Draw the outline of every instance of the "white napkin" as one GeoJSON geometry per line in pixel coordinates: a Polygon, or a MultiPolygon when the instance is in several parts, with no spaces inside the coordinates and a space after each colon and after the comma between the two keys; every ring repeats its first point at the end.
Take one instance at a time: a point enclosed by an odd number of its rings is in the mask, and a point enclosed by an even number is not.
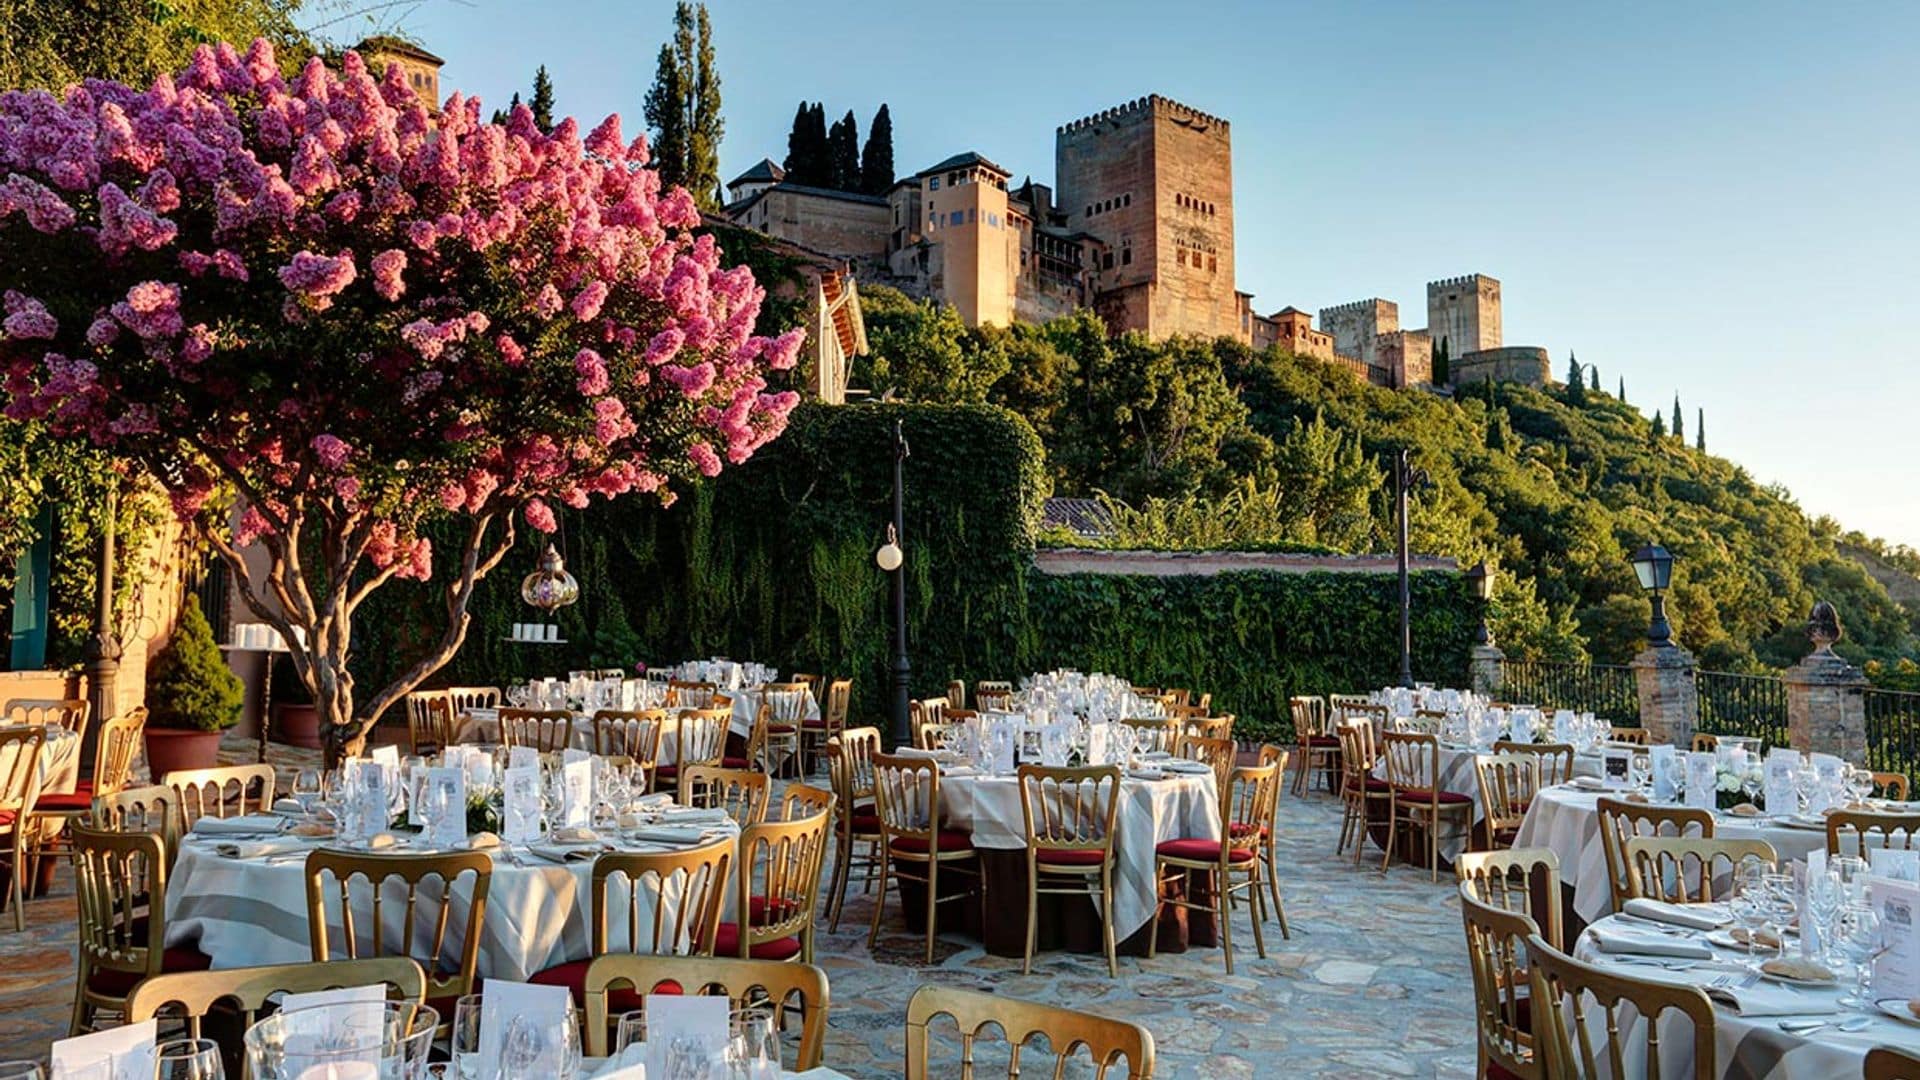
{"type": "Polygon", "coordinates": [[[1603,791],[1610,790],[1607,784],[1603,779],[1596,777],[1581,776],[1574,779],[1570,782],[1571,786],[1583,791],[1603,791]]]}
{"type": "Polygon", "coordinates": [[[596,844],[584,845],[570,845],[536,844],[526,848],[530,854],[545,860],[558,863],[591,862],[607,850],[604,846],[596,844]]]}
{"type": "Polygon", "coordinates": [[[632,808],[638,810],[654,810],[672,806],[674,797],[671,793],[660,792],[641,797],[633,801],[632,808]]]}
{"type": "Polygon", "coordinates": [[[1645,932],[1628,929],[1617,925],[1609,926],[1595,925],[1588,931],[1598,949],[1605,953],[1616,954],[1669,957],[1709,960],[1714,956],[1712,949],[1703,941],[1653,931],[1645,932]]]}
{"type": "Polygon", "coordinates": [[[1213,767],[1206,763],[1187,759],[1179,759],[1175,758],[1161,763],[1161,768],[1168,772],[1192,774],[1199,774],[1211,772],[1213,767]]]}
{"type": "Polygon", "coordinates": [[[1742,989],[1707,988],[1705,992],[1717,1003],[1728,1005],[1743,1017],[1763,1017],[1789,1015],[1828,1014],[1840,1012],[1837,996],[1801,991],[1791,987],[1761,982],[1742,989]]]}
{"type": "Polygon", "coordinates": [[[272,809],[273,813],[284,815],[304,815],[305,811],[296,800],[289,798],[277,798],[273,804],[272,809]]]}
{"type": "Polygon", "coordinates": [[[214,851],[223,857],[248,860],[307,850],[310,845],[301,840],[293,838],[279,838],[252,842],[229,840],[219,842],[214,845],[214,851]]]}
{"type": "Polygon", "coordinates": [[[677,825],[700,825],[725,823],[729,818],[726,810],[715,807],[710,808],[696,807],[673,807],[660,811],[659,816],[662,823],[677,825]]]}
{"type": "Polygon", "coordinates": [[[195,836],[267,836],[276,835],[284,831],[288,824],[285,818],[275,813],[243,815],[231,818],[202,817],[195,822],[191,831],[195,836]]]}
{"type": "Polygon", "coordinates": [[[894,756],[905,758],[920,759],[931,759],[943,752],[935,750],[930,750],[912,747],[899,747],[892,752],[894,756]]]}
{"type": "Polygon", "coordinates": [[[634,840],[677,845],[691,845],[699,843],[706,835],[707,830],[698,827],[652,826],[633,830],[627,835],[634,840]]]}
{"type": "Polygon", "coordinates": [[[1130,778],[1153,781],[1164,780],[1166,775],[1160,768],[1150,768],[1136,767],[1128,769],[1127,774],[1130,778]]]}
{"type": "Polygon", "coordinates": [[[1732,921],[1726,909],[1717,905],[1682,905],[1646,898],[1636,898],[1627,901],[1623,906],[1624,913],[1645,919],[1700,930],[1714,930],[1726,925],[1732,921]]]}

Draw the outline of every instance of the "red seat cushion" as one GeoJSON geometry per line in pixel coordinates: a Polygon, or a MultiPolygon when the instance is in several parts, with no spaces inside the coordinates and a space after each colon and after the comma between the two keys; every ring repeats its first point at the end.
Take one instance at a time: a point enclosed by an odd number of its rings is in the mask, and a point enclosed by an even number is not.
{"type": "MultiPolygon", "coordinates": [[[[143,977],[133,973],[114,970],[95,970],[88,979],[89,989],[98,994],[113,997],[125,997],[143,977]]],[[[190,945],[165,949],[162,960],[162,972],[167,973],[201,971],[210,969],[211,957],[190,945]]]]}
{"type": "Polygon", "coordinates": [[[722,767],[730,769],[746,769],[751,767],[751,763],[748,758],[740,757],[723,757],[721,764],[722,767]]]}
{"type": "Polygon", "coordinates": [[[1372,777],[1368,777],[1365,781],[1365,789],[1370,792],[1391,792],[1391,785],[1385,780],[1372,777]]]}
{"type": "Polygon", "coordinates": [[[769,734],[781,734],[779,735],[793,734],[797,729],[794,725],[778,724],[769,726],[767,730],[769,734]]]}
{"type": "MultiPolygon", "coordinates": [[[[802,944],[799,937],[791,935],[750,946],[749,957],[753,959],[770,960],[789,960],[801,954],[802,944]]],[[[725,957],[737,956],[740,942],[738,925],[734,923],[722,923],[718,928],[715,941],[715,955],[725,957]]]]}
{"type": "MultiPolygon", "coordinates": [[[[584,1006],[584,980],[593,957],[554,966],[534,974],[529,981],[536,984],[568,987],[576,1004],[584,1006]]],[[[643,991],[623,986],[610,989],[607,995],[609,1014],[615,1015],[644,1008],[644,993],[681,994],[684,990],[676,981],[666,980],[650,991],[643,991]]]]}
{"type": "Polygon", "coordinates": [[[851,828],[854,833],[859,834],[877,835],[881,831],[880,821],[877,815],[870,813],[864,813],[856,812],[851,819],[851,828]]]}
{"type": "Polygon", "coordinates": [[[35,801],[35,811],[52,813],[88,811],[91,807],[92,797],[90,792],[76,792],[70,793],[53,793],[42,795],[35,801]]]}
{"type": "MultiPolygon", "coordinates": [[[[1176,839],[1162,842],[1156,846],[1156,855],[1190,861],[1218,862],[1221,852],[1221,842],[1217,840],[1199,839],[1176,839]]],[[[1234,847],[1230,853],[1229,860],[1235,862],[1252,861],[1255,857],[1254,851],[1234,847]]]]}
{"type": "Polygon", "coordinates": [[[1070,849],[1052,849],[1042,848],[1037,850],[1037,862],[1042,865],[1075,866],[1099,866],[1104,860],[1104,853],[1098,850],[1070,849]]]}
{"type": "Polygon", "coordinates": [[[803,719],[802,726],[811,729],[823,729],[827,726],[824,718],[814,718],[812,719],[803,719]]]}
{"type": "MultiPolygon", "coordinates": [[[[1401,801],[1425,804],[1429,804],[1435,801],[1434,793],[1427,789],[1401,789],[1397,796],[1401,801]]],[[[1469,796],[1441,790],[1438,794],[1438,802],[1443,805],[1471,804],[1472,800],[1469,796]]]]}
{"type": "Polygon", "coordinates": [[[1338,736],[1317,735],[1308,737],[1306,742],[1309,747],[1316,748],[1336,748],[1340,745],[1338,736]]]}
{"type": "Polygon", "coordinates": [[[677,776],[678,769],[677,764],[663,764],[657,766],[654,770],[657,777],[671,778],[677,776]]]}
{"type": "Polygon", "coordinates": [[[1249,822],[1235,822],[1230,824],[1228,831],[1231,838],[1237,839],[1257,835],[1264,838],[1268,835],[1268,828],[1264,823],[1260,824],[1249,822]]]}
{"type": "Polygon", "coordinates": [[[801,901],[794,898],[779,898],[771,900],[762,896],[751,896],[749,900],[749,917],[753,926],[759,927],[797,915],[801,906],[801,901]]]}
{"type": "MultiPolygon", "coordinates": [[[[970,833],[957,830],[941,830],[938,835],[939,849],[942,853],[974,849],[970,833]]],[[[892,841],[893,851],[915,854],[927,854],[929,850],[928,842],[924,839],[916,837],[902,837],[892,841]]]]}

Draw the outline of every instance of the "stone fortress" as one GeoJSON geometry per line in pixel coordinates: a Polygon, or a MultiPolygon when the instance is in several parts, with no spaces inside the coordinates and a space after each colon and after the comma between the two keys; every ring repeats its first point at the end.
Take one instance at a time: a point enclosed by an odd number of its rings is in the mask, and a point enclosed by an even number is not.
{"type": "Polygon", "coordinates": [[[976,151],[959,153],[898,182],[883,196],[788,184],[779,165],[765,159],[729,183],[726,216],[736,224],[851,262],[861,278],[952,305],[968,325],[1039,322],[1083,308],[1093,308],[1115,333],[1138,329],[1156,340],[1175,335],[1223,336],[1336,364],[1373,383],[1394,388],[1433,385],[1435,350],[1445,352],[1449,384],[1495,379],[1545,385],[1551,380],[1550,359],[1541,347],[1503,345],[1499,281],[1478,273],[1428,283],[1426,329],[1401,329],[1397,304],[1376,298],[1324,308],[1315,316],[1291,306],[1267,316],[1254,313],[1251,295],[1235,289],[1231,131],[1227,121],[1155,94],[1060,126],[1056,131],[1055,188],[1030,180],[1010,187],[1011,172],[976,151]]]}

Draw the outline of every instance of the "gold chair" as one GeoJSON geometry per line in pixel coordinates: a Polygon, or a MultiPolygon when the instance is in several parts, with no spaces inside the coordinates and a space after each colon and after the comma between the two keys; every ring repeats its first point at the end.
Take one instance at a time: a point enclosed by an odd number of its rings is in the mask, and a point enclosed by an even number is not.
{"type": "Polygon", "coordinates": [[[1290,940],[1290,932],[1278,884],[1277,841],[1277,805],[1285,784],[1290,752],[1272,744],[1262,744],[1257,765],[1275,767],[1277,780],[1269,794],[1269,801],[1257,822],[1234,822],[1228,826],[1236,843],[1248,838],[1257,836],[1256,850],[1262,863],[1262,872],[1268,886],[1273,909],[1285,938],[1290,940]]]}
{"type": "Polygon", "coordinates": [[[161,777],[160,783],[178,792],[183,830],[189,828],[202,816],[220,818],[270,812],[275,799],[276,779],[273,766],[265,764],[252,764],[172,771],[161,777]]]}
{"type": "Polygon", "coordinates": [[[674,722],[675,740],[673,761],[658,763],[654,771],[655,790],[666,788],[678,791],[681,768],[698,765],[719,766],[723,764],[731,714],[730,709],[687,709],[680,711],[674,722]]]}
{"type": "Polygon", "coordinates": [[[1691,752],[1711,752],[1717,749],[1719,739],[1717,735],[1705,733],[1696,733],[1692,736],[1690,746],[1691,752]]]}
{"type": "Polygon", "coordinates": [[[788,681],[806,686],[810,692],[818,695],[824,680],[821,675],[813,673],[794,672],[790,676],[788,681]]]}
{"type": "Polygon", "coordinates": [[[1340,742],[1343,804],[1342,827],[1335,854],[1342,852],[1350,841],[1354,844],[1354,861],[1357,866],[1363,854],[1368,828],[1376,806],[1391,813],[1392,791],[1388,782],[1373,775],[1378,759],[1374,726],[1367,719],[1341,720],[1335,731],[1340,742]]]}
{"type": "Polygon", "coordinates": [[[1155,1065],[1155,1042],[1150,1030],[1140,1025],[1056,1006],[1020,1000],[1003,995],[929,984],[920,986],[909,1000],[906,1024],[906,1080],[926,1080],[933,1076],[957,1076],[969,1080],[974,1076],[974,1046],[984,1030],[997,1027],[1011,1046],[1006,1076],[1012,1080],[1026,1074],[1021,1070],[1021,1054],[1036,1035],[1043,1036],[1058,1062],[1048,1073],[1056,1078],[1066,1075],[1067,1065],[1083,1047],[1092,1060],[1094,1080],[1104,1080],[1118,1063],[1124,1062],[1124,1074],[1136,1080],[1151,1080],[1155,1065]],[[940,1016],[951,1016],[958,1028],[962,1056],[957,1070],[950,1064],[934,1070],[929,1063],[929,1026],[940,1016]]]}
{"type": "Polygon", "coordinates": [[[119,832],[150,833],[162,839],[166,866],[170,870],[177,854],[185,826],[179,791],[164,784],[121,789],[115,794],[95,797],[88,824],[93,828],[119,832]]]}
{"type": "Polygon", "coordinates": [[[696,765],[680,770],[677,800],[682,806],[723,809],[737,823],[743,827],[759,824],[766,820],[770,793],[770,779],[765,773],[752,770],[696,765]]]}
{"type": "Polygon", "coordinates": [[[817,719],[805,719],[801,726],[801,745],[804,759],[803,766],[809,776],[827,742],[846,730],[851,691],[851,679],[834,679],[828,685],[825,698],[821,703],[821,716],[817,719]]]}
{"type": "Polygon", "coordinates": [[[1439,788],[1438,736],[1421,733],[1391,731],[1380,734],[1381,746],[1391,792],[1391,814],[1382,870],[1390,866],[1401,824],[1425,833],[1432,880],[1437,882],[1441,828],[1448,822],[1457,822],[1470,836],[1474,807],[1470,797],[1439,788]]]}
{"type": "MultiPolygon", "coordinates": [[[[533,974],[529,981],[543,985],[569,987],[575,1002],[592,1007],[590,971],[596,960],[627,954],[712,956],[733,862],[733,840],[723,839],[703,846],[670,852],[608,852],[594,859],[589,899],[590,949],[588,958],[559,964],[533,974]],[[624,950],[617,952],[610,926],[618,926],[624,937],[624,950]],[[612,890],[616,879],[625,884],[619,892],[612,890]]],[[[623,1013],[644,1006],[640,995],[614,993],[614,1012],[623,1013]]],[[[602,1009],[608,1004],[603,992],[602,1009]]]]}
{"type": "Polygon", "coordinates": [[[1691,1020],[1693,1073],[1697,1080],[1716,1078],[1714,1007],[1704,993],[1693,986],[1643,980],[1589,965],[1564,954],[1536,934],[1526,940],[1530,981],[1531,1029],[1548,1078],[1641,1075],[1660,1080],[1662,1014],[1671,1008],[1691,1020]],[[1622,1012],[1623,1004],[1643,1019],[1645,1072],[1629,1073],[1624,1033],[1636,1026],[1622,1012]],[[1578,1047],[1568,1033],[1579,1031],[1578,1047]]]}
{"type": "Polygon", "coordinates": [[[997,711],[1006,711],[1012,707],[1013,688],[1011,683],[1003,681],[981,681],[976,683],[974,693],[975,708],[980,712],[997,711]]]}
{"type": "Polygon", "coordinates": [[[0,709],[0,723],[7,725],[58,726],[76,734],[83,734],[89,712],[89,703],[84,699],[10,699],[0,709]]]}
{"type": "Polygon", "coordinates": [[[1610,730],[1609,741],[1641,747],[1648,747],[1650,743],[1650,734],[1646,729],[1639,727],[1612,726],[1610,730]]]}
{"type": "Polygon", "coordinates": [[[1573,779],[1575,752],[1572,744],[1560,743],[1520,743],[1507,740],[1498,740],[1493,747],[1494,753],[1511,754],[1526,754],[1535,758],[1538,771],[1537,790],[1561,784],[1573,779]]]}
{"type": "Polygon", "coordinates": [[[160,974],[142,980],[126,998],[125,1022],[134,1023],[153,1018],[183,1019],[189,1038],[202,1038],[202,1020],[221,1005],[239,1013],[241,1030],[251,1026],[273,997],[283,993],[305,993],[386,983],[390,1000],[420,1005],[426,1004],[426,975],[418,963],[406,957],[394,956],[316,963],[296,963],[160,974]]]}
{"type": "Polygon", "coordinates": [[[1501,851],[1464,853],[1455,860],[1454,868],[1464,896],[1469,896],[1482,904],[1526,915],[1549,942],[1558,946],[1562,939],[1562,904],[1558,856],[1549,848],[1511,848],[1501,851]]]}
{"type": "Polygon", "coordinates": [[[1168,905],[1211,912],[1219,928],[1227,973],[1233,974],[1231,915],[1234,894],[1246,890],[1257,952],[1261,959],[1265,958],[1263,930],[1265,895],[1262,891],[1262,866],[1254,841],[1261,821],[1271,821],[1280,781],[1279,765],[1236,767],[1221,790],[1220,821],[1223,839],[1183,838],[1160,842],[1155,849],[1155,888],[1158,899],[1149,939],[1149,958],[1156,956],[1160,912],[1168,905]],[[1183,881],[1196,871],[1211,875],[1213,883],[1212,904],[1203,904],[1190,899],[1193,890],[1184,890],[1182,896],[1170,896],[1167,886],[1183,881]]]}
{"type": "Polygon", "coordinates": [[[446,692],[448,696],[452,713],[455,718],[473,709],[499,708],[502,703],[502,693],[499,687],[456,686],[447,688],[446,692]]]}
{"type": "Polygon", "coordinates": [[[830,810],[791,821],[757,823],[744,828],[739,839],[734,919],[719,925],[714,948],[715,955],[749,959],[812,962],[815,915],[818,907],[820,879],[831,821],[830,810]]]}
{"type": "Polygon", "coordinates": [[[1205,738],[1233,742],[1233,729],[1236,718],[1231,714],[1223,714],[1217,717],[1199,716],[1182,717],[1177,720],[1178,732],[1176,739],[1176,749],[1189,738],[1205,738]]]}
{"type": "Polygon", "coordinates": [[[641,769],[645,787],[650,787],[657,762],[663,730],[671,721],[665,709],[627,710],[603,710],[593,713],[595,752],[603,757],[624,757],[641,769]]]}
{"type": "Polygon", "coordinates": [[[873,755],[880,752],[881,738],[876,727],[851,728],[826,744],[830,781],[836,796],[836,845],[833,877],[830,883],[830,930],[836,933],[852,871],[857,867],[863,871],[863,889],[869,891],[880,862],[879,849],[885,840],[874,805],[873,755]]]}
{"type": "Polygon", "coordinates": [[[1716,866],[1725,861],[1729,872],[1726,881],[1734,881],[1742,864],[1753,859],[1772,867],[1778,859],[1774,848],[1765,841],[1747,838],[1722,838],[1708,839],[1691,837],[1633,836],[1625,839],[1623,851],[1628,865],[1628,899],[1644,898],[1682,904],[1713,902],[1716,866]]]}
{"type": "Polygon", "coordinates": [[[439,753],[454,743],[456,714],[449,690],[417,690],[406,694],[405,702],[411,752],[416,756],[428,756],[439,753]]]}
{"type": "Polygon", "coordinates": [[[1511,846],[1533,798],[1540,788],[1538,757],[1517,752],[1475,756],[1474,762],[1476,779],[1489,847],[1496,849],[1511,846]]]}
{"type": "Polygon", "coordinates": [[[1323,773],[1331,776],[1338,767],[1340,756],[1340,741],[1330,725],[1330,718],[1325,699],[1315,695],[1297,695],[1289,698],[1289,707],[1296,740],[1295,764],[1297,770],[1293,779],[1293,789],[1296,796],[1304,796],[1310,787],[1312,774],[1323,773]]]}
{"type": "Polygon", "coordinates": [[[1208,764],[1214,772],[1217,789],[1223,792],[1227,789],[1237,757],[1237,746],[1232,739],[1220,739],[1195,736],[1177,741],[1176,750],[1177,757],[1208,764]]]}
{"type": "Polygon", "coordinates": [[[966,686],[964,679],[949,679],[945,696],[950,707],[963,708],[966,704],[966,686]]]}
{"type": "Polygon", "coordinates": [[[1394,717],[1392,721],[1392,731],[1433,736],[1438,736],[1442,729],[1444,718],[1424,714],[1424,709],[1411,716],[1394,717]]]}
{"type": "Polygon", "coordinates": [[[984,885],[970,833],[946,829],[942,823],[939,797],[940,769],[933,760],[876,754],[871,756],[878,823],[885,843],[880,846],[879,888],[870,925],[869,950],[877,941],[889,885],[898,889],[901,881],[917,881],[925,886],[925,959],[932,963],[939,903],[969,899],[984,885]],[[973,878],[974,888],[947,898],[940,895],[939,881],[943,869],[949,874],[962,873],[973,878]]]}
{"type": "Polygon", "coordinates": [[[1328,697],[1328,710],[1334,722],[1346,719],[1366,719],[1376,727],[1376,733],[1385,727],[1391,715],[1387,705],[1375,702],[1363,695],[1347,695],[1335,694],[1328,697]]]}
{"type": "Polygon", "coordinates": [[[1051,768],[1027,764],[1019,766],[1017,773],[1025,830],[1027,866],[1027,929],[1022,974],[1029,974],[1037,940],[1038,898],[1041,894],[1088,897],[1089,886],[1097,881],[1099,890],[1095,906],[1101,920],[1110,978],[1118,975],[1111,901],[1113,892],[1114,836],[1122,774],[1121,767],[1051,768]]]}
{"type": "Polygon", "coordinates": [[[717,991],[730,998],[734,1007],[768,1002],[789,1016],[796,1007],[800,1015],[800,1036],[793,1071],[802,1072],[820,1067],[829,1009],[829,987],[826,972],[812,964],[703,956],[693,957],[614,954],[595,957],[585,975],[586,1055],[596,1057],[609,1056],[608,1033],[623,998],[642,1001],[647,993],[702,994],[717,991]]]}
{"type": "Polygon", "coordinates": [[[1625,855],[1625,840],[1635,836],[1693,836],[1710,839],[1714,836],[1713,812],[1699,808],[1658,806],[1602,796],[1597,800],[1596,807],[1603,852],[1608,870],[1613,913],[1618,913],[1632,889],[1631,869],[1625,855]]]}
{"type": "Polygon", "coordinates": [[[1826,817],[1827,850],[1829,855],[1845,854],[1866,857],[1869,847],[1910,849],[1920,845],[1916,840],[1920,830],[1920,813],[1892,813],[1852,810],[1834,810],[1826,817]]]}
{"type": "Polygon", "coordinates": [[[780,821],[793,821],[816,814],[826,814],[832,816],[836,806],[836,796],[832,791],[802,783],[793,783],[786,788],[781,800],[782,810],[780,821]]]}
{"type": "Polygon", "coordinates": [[[45,726],[35,725],[0,727],[0,830],[4,830],[10,850],[8,866],[9,890],[16,931],[24,929],[23,880],[27,875],[28,855],[32,849],[31,840],[40,827],[33,810],[40,797],[42,754],[47,730],[45,726]]]}
{"type": "Polygon", "coordinates": [[[922,750],[933,751],[946,749],[956,731],[960,730],[960,725],[956,724],[941,723],[924,725],[919,729],[917,747],[922,750]]]}
{"type": "Polygon", "coordinates": [[[1189,706],[1192,701],[1192,694],[1191,689],[1171,687],[1167,687],[1162,690],[1162,695],[1170,708],[1183,708],[1189,706]]]}
{"type": "Polygon", "coordinates": [[[1143,753],[1152,752],[1175,753],[1179,742],[1180,720],[1172,716],[1159,718],[1127,718],[1120,722],[1134,731],[1137,745],[1143,753]]]}
{"type": "Polygon", "coordinates": [[[416,960],[427,974],[427,1002],[441,1013],[443,1028],[451,1025],[453,1007],[459,997],[474,991],[493,861],[485,852],[456,852],[425,855],[362,853],[322,849],[308,853],[305,864],[307,909],[313,961],[328,962],[337,950],[345,959],[398,955],[416,960]],[[453,917],[461,908],[455,891],[460,878],[472,874],[462,926],[453,917]],[[384,902],[396,881],[405,891],[398,917],[392,917],[395,905],[384,902]],[[422,926],[430,930],[424,941],[415,941],[422,926]],[[393,948],[396,927],[400,942],[393,948]]]}
{"type": "Polygon", "coordinates": [[[1882,1046],[1869,1049],[1864,1062],[1862,1080],[1920,1080],[1920,1058],[1894,1048],[1882,1046]]]}
{"type": "Polygon", "coordinates": [[[950,704],[944,696],[924,699],[909,701],[910,734],[913,738],[914,745],[918,745],[919,732],[922,727],[929,724],[945,723],[944,713],[950,704]]]}
{"type": "Polygon", "coordinates": [[[1474,992],[1479,1066],[1475,1076],[1514,1080],[1546,1080],[1545,1068],[1533,1035],[1528,991],[1530,977],[1523,960],[1527,938],[1538,936],[1538,928],[1526,914],[1482,901],[1467,882],[1460,885],[1460,898],[1474,992]]]}
{"type": "Polygon", "coordinates": [[[93,1031],[97,1012],[103,1010],[126,1017],[129,994],[145,979],[167,972],[204,971],[212,965],[210,956],[188,947],[165,948],[166,918],[163,904],[149,903],[150,898],[165,897],[168,872],[166,851],[159,834],[97,830],[77,823],[70,830],[78,910],[77,946],[78,962],[70,1035],[93,1031]]]}
{"type": "Polygon", "coordinates": [[[767,684],[762,695],[761,711],[765,719],[763,740],[758,752],[756,764],[772,775],[790,762],[797,761],[801,750],[800,735],[810,699],[806,683],[790,682],[767,684]]]}
{"type": "Polygon", "coordinates": [[[717,687],[710,682],[683,680],[669,680],[666,704],[668,708],[695,709],[710,709],[715,707],[715,699],[718,695],[717,687]]]}
{"type": "Polygon", "coordinates": [[[531,748],[542,754],[559,754],[573,745],[573,713],[563,709],[530,709],[505,707],[497,710],[501,744],[508,747],[524,747],[531,748]]]}
{"type": "Polygon", "coordinates": [[[43,823],[58,818],[59,826],[50,833],[39,827],[29,829],[35,880],[42,861],[49,851],[62,846],[65,828],[90,815],[96,796],[115,794],[124,789],[130,780],[134,759],[140,751],[148,710],[144,707],[137,707],[122,715],[109,719],[97,729],[94,767],[91,779],[78,780],[72,792],[40,793],[33,805],[33,817],[43,823]]]}
{"type": "Polygon", "coordinates": [[[1910,788],[1909,779],[1906,774],[1895,772],[1884,772],[1876,771],[1872,773],[1875,792],[1882,798],[1894,801],[1908,801],[1910,788]]]}

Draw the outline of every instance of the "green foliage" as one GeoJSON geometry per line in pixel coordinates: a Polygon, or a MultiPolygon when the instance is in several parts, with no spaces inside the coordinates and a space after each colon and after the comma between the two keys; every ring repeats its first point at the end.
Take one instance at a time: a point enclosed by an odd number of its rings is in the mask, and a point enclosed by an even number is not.
{"type": "Polygon", "coordinates": [[[1284,538],[1301,543],[1320,544],[1335,550],[1352,551],[1364,549],[1373,528],[1372,503],[1383,483],[1382,473],[1367,457],[1358,436],[1330,427],[1318,410],[1310,423],[1295,417],[1291,429],[1277,447],[1275,463],[1282,510],[1284,538]]]}
{"type": "Polygon", "coordinates": [[[885,196],[894,183],[894,163],[892,125],[888,105],[883,101],[870,124],[860,163],[860,190],[872,195],[885,196]]]}
{"type": "Polygon", "coordinates": [[[551,80],[544,65],[540,65],[536,71],[532,86],[532,95],[529,106],[536,127],[543,133],[550,133],[553,127],[554,92],[551,80]]]}
{"type": "Polygon", "coordinates": [[[783,163],[786,181],[795,184],[825,188],[833,187],[832,158],[823,103],[809,103],[803,100],[798,107],[788,139],[788,152],[783,163]]]}
{"type": "Polygon", "coordinates": [[[171,642],[149,672],[146,692],[150,724],[156,727],[219,732],[234,725],[240,719],[244,698],[244,686],[227,665],[195,596],[188,598],[171,642]]]}
{"type": "Polygon", "coordinates": [[[244,45],[258,37],[267,37],[285,63],[303,62],[312,45],[296,24],[305,0],[168,0],[138,3],[121,0],[0,0],[0,89],[41,88],[56,92],[85,78],[103,78],[145,88],[161,73],[178,73],[201,43],[228,41],[244,45]]]}
{"type": "Polygon", "coordinates": [[[828,139],[833,182],[830,186],[838,190],[857,191],[861,189],[862,183],[859,152],[859,125],[852,111],[848,110],[842,119],[835,122],[829,130],[828,139]]]}
{"type": "Polygon", "coordinates": [[[1581,366],[1574,355],[1570,352],[1565,389],[1565,400],[1568,404],[1576,407],[1585,405],[1587,398],[1587,386],[1581,366]]]}
{"type": "Polygon", "coordinates": [[[1683,412],[1678,394],[1676,394],[1673,409],[1672,431],[1674,438],[1684,444],[1685,434],[1683,419],[1683,412]]]}
{"type": "Polygon", "coordinates": [[[706,5],[680,1],[675,7],[673,37],[662,46],[657,57],[655,78],[644,99],[644,115],[653,134],[651,150],[664,186],[685,187],[703,211],[716,211],[722,202],[718,155],[724,131],[719,78],[711,41],[711,28],[706,5]]]}
{"type": "Polygon", "coordinates": [[[1148,497],[1136,508],[1103,492],[1096,493],[1114,534],[1093,544],[1073,543],[1069,546],[1093,546],[1121,550],[1198,551],[1303,551],[1328,552],[1335,549],[1290,540],[1287,513],[1280,490],[1260,487],[1249,477],[1220,498],[1204,498],[1193,493],[1173,498],[1148,497]]]}
{"type": "Polygon", "coordinates": [[[1005,334],[992,328],[968,329],[954,308],[910,299],[895,290],[877,286],[861,291],[870,348],[865,381],[907,400],[951,404],[978,404],[986,402],[989,390],[1009,372],[1011,364],[1004,344],[1005,334]]]}

